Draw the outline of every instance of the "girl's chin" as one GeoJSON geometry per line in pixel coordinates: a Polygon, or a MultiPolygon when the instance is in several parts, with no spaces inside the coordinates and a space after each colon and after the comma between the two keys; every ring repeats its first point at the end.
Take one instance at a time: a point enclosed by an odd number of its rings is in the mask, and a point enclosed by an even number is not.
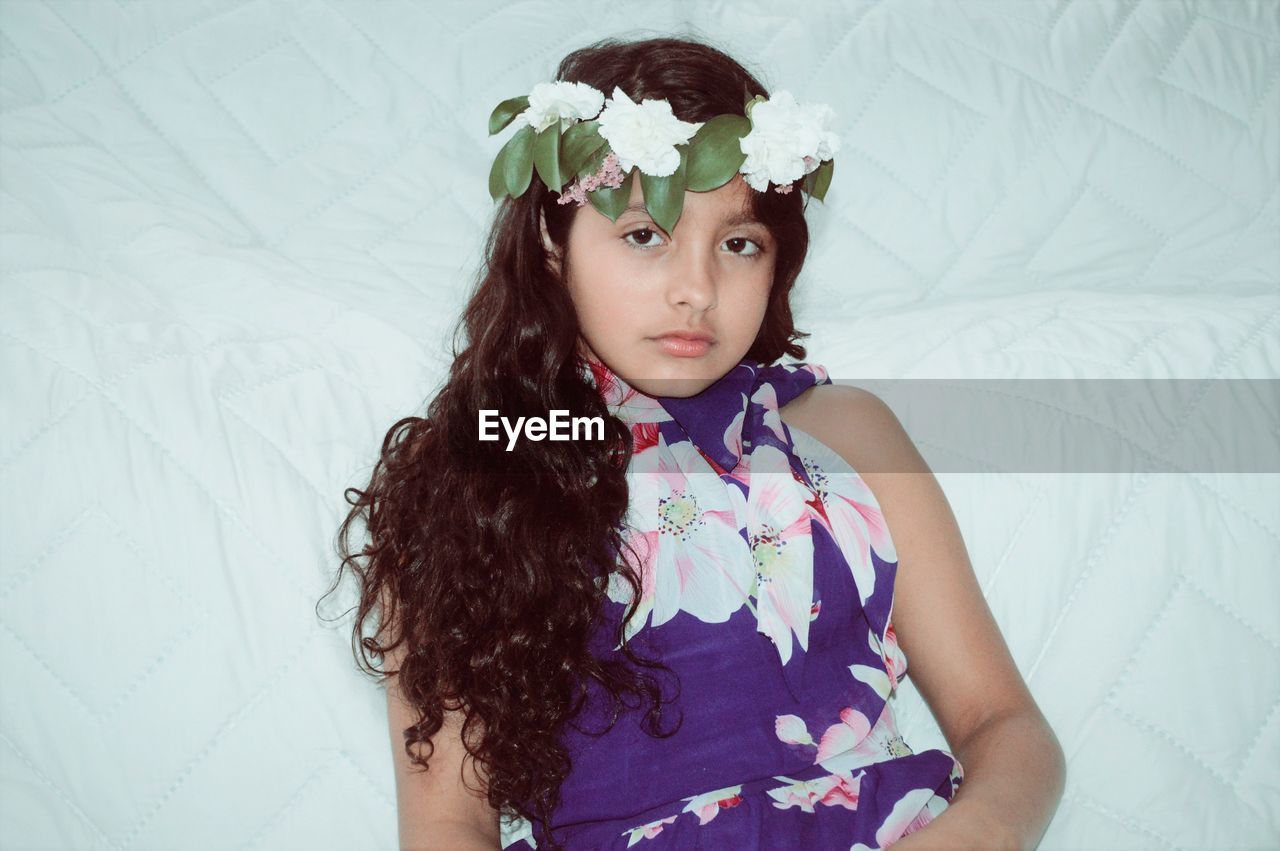
{"type": "Polygon", "coordinates": [[[683,375],[666,372],[658,373],[650,372],[643,377],[628,382],[635,388],[646,395],[660,397],[685,398],[696,395],[714,383],[719,376],[688,374],[683,375]]]}
{"type": "MultiPolygon", "coordinates": [[[[725,374],[732,365],[725,367],[722,363],[722,357],[675,357],[657,354],[651,350],[631,356],[614,359],[604,358],[604,362],[612,361],[611,368],[633,388],[649,396],[659,397],[685,398],[699,394],[725,374]]],[[[714,348],[712,353],[719,354],[714,348]]]]}
{"type": "Polygon", "coordinates": [[[674,380],[663,382],[663,391],[657,395],[672,398],[688,398],[698,394],[714,383],[714,379],[692,379],[684,381],[674,380]]]}

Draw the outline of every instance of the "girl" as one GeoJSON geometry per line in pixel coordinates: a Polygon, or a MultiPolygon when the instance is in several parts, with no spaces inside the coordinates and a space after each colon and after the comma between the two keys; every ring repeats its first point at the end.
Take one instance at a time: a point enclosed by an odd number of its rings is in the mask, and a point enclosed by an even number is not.
{"type": "Polygon", "coordinates": [[[697,40],[662,38],[598,43],[565,56],[552,83],[496,107],[489,131],[517,128],[492,167],[489,190],[502,201],[488,239],[484,271],[462,317],[467,339],[425,418],[407,417],[390,428],[372,478],[339,531],[343,552],[363,583],[355,630],[364,669],[366,649],[385,659],[402,844],[405,848],[822,848],[1033,847],[1047,825],[1065,781],[1061,749],[1023,682],[983,599],[945,497],[891,412],[869,393],[833,384],[821,366],[778,361],[805,357],[788,301],[808,247],[804,199],[825,194],[839,143],[827,108],[768,91],[734,59],[697,40]],[[889,699],[906,672],[908,655],[916,681],[952,748],[915,752],[898,734],[889,699]],[[601,423],[598,434],[557,441],[527,424],[559,411],[601,423]],[[349,526],[363,515],[371,540],[359,554],[346,554],[349,526]],[[484,440],[476,424],[486,411],[508,423],[501,440],[484,440]],[[364,638],[361,623],[377,608],[379,631],[364,638]]]}

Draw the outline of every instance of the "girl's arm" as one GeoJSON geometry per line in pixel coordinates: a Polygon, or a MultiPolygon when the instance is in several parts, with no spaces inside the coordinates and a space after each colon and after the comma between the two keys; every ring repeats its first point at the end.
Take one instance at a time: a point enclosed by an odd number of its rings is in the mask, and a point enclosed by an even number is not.
{"type": "Polygon", "coordinates": [[[952,752],[964,767],[964,778],[950,806],[930,824],[894,844],[903,851],[947,847],[1016,849],[1035,848],[1053,816],[1065,786],[1065,761],[1060,744],[1031,695],[990,612],[971,565],[956,520],[937,481],[888,406],[868,391],[841,385],[823,385],[814,388],[787,407],[785,418],[837,451],[861,475],[879,502],[899,557],[892,621],[900,646],[909,661],[909,674],[938,722],[952,752]]]}
{"type": "MultiPolygon", "coordinates": [[[[417,722],[417,713],[404,697],[397,674],[390,675],[386,683],[388,719],[396,784],[399,844],[401,851],[497,851],[501,846],[498,814],[476,790],[485,788],[485,779],[463,746],[461,730],[463,716],[460,711],[446,711],[443,726],[431,740],[435,748],[426,772],[411,762],[404,749],[403,731],[417,722]]],[[[384,670],[398,672],[403,662],[407,647],[402,644],[385,655],[384,670]]],[[[382,596],[384,613],[391,612],[385,591],[382,596]]]]}

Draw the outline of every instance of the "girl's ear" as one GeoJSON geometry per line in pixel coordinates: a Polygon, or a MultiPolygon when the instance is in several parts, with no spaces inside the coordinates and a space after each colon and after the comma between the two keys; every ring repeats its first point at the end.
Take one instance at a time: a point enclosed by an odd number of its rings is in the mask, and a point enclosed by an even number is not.
{"type": "Polygon", "coordinates": [[[539,215],[541,236],[551,269],[559,276],[561,267],[560,253],[551,238],[546,224],[545,211],[541,211],[539,215]]]}

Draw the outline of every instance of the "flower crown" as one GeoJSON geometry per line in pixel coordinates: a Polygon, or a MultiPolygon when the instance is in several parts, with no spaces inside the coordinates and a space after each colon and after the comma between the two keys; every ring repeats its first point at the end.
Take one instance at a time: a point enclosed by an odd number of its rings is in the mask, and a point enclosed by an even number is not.
{"type": "Polygon", "coordinates": [[[507,195],[517,199],[527,190],[535,170],[545,186],[560,194],[558,203],[591,204],[614,222],[629,203],[635,168],[639,171],[646,208],[657,225],[671,234],[682,211],[685,190],[703,192],[722,186],[740,172],[756,191],[791,192],[793,182],[803,178],[801,190],[822,201],[831,182],[840,137],[829,127],[835,114],[826,104],[800,104],[784,89],[767,98],[758,95],[744,102],[744,114],[721,114],[703,123],[677,120],[667,100],[645,99],[636,104],[616,85],[610,97],[584,83],[562,81],[536,84],[529,95],[510,98],[497,105],[489,117],[489,135],[494,135],[518,119],[519,129],[501,148],[489,172],[489,190],[494,202],[507,195]]]}

